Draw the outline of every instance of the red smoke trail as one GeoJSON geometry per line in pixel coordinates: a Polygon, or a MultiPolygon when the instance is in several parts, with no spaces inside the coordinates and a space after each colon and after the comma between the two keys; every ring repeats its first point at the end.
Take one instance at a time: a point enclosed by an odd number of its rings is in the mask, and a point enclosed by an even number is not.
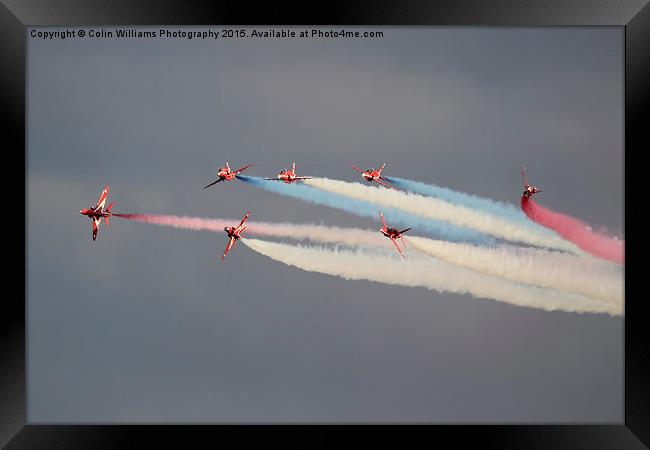
{"type": "Polygon", "coordinates": [[[225,226],[236,225],[239,221],[235,219],[230,220],[212,219],[207,219],[167,215],[132,214],[121,214],[115,213],[111,215],[140,222],[186,229],[212,231],[218,232],[223,230],[225,226]]]}
{"type": "MultiPolygon", "coordinates": [[[[139,222],[192,230],[218,232],[224,232],[224,227],[238,225],[241,219],[213,219],[183,216],[165,215],[135,214],[120,214],[114,213],[113,216],[119,217],[139,222]]],[[[247,231],[253,234],[264,236],[278,236],[289,235],[290,231],[283,231],[283,227],[265,223],[261,226],[254,224],[248,224],[247,231]]]]}
{"type": "Polygon", "coordinates": [[[620,263],[624,263],[624,242],[619,239],[602,235],[595,232],[588,226],[579,220],[563,214],[555,212],[537,204],[533,201],[522,196],[521,201],[521,207],[524,212],[530,219],[539,224],[555,231],[561,236],[575,244],[583,250],[595,256],[612,261],[620,263]]]}

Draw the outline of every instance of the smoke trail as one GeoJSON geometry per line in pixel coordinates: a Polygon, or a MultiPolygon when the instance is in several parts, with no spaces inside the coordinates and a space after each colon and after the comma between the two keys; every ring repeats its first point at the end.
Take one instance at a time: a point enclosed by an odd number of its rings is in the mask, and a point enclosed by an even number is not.
{"type": "MultiPolygon", "coordinates": [[[[290,184],[264,180],[260,178],[250,176],[238,175],[239,179],[254,186],[261,188],[267,191],[295,198],[312,203],[326,206],[346,211],[360,216],[372,218],[378,220],[377,206],[363,200],[347,198],[346,196],[315,189],[302,183],[290,184]]],[[[471,242],[482,244],[490,244],[496,242],[491,237],[473,230],[456,226],[447,222],[418,216],[414,216],[397,208],[387,207],[381,209],[387,220],[395,225],[409,226],[421,232],[427,232],[439,238],[452,241],[471,242]]]]}
{"type": "Polygon", "coordinates": [[[414,215],[434,220],[444,221],[462,227],[466,227],[510,241],[582,254],[581,250],[571,243],[564,240],[557,236],[550,236],[546,233],[538,233],[526,226],[479,211],[430,197],[383,188],[366,186],[356,182],[352,183],[324,178],[315,178],[304,182],[309,185],[324,191],[358,200],[405,211],[414,215]]]}
{"type": "MultiPolygon", "coordinates": [[[[408,240],[409,245],[424,253],[459,266],[522,283],[535,285],[622,303],[623,287],[621,267],[604,261],[588,258],[579,258],[572,255],[529,249],[497,247],[490,248],[439,241],[420,237],[410,236],[408,240]]],[[[245,233],[254,236],[263,236],[294,239],[348,246],[381,247],[393,253],[393,245],[376,231],[353,228],[344,228],[319,225],[300,225],[285,223],[255,222],[249,223],[245,233]]],[[[140,222],[183,229],[223,233],[223,227],[238,224],[240,219],[215,219],[168,215],[128,214],[113,214],[118,217],[140,222]]]]}
{"type": "Polygon", "coordinates": [[[624,285],[623,274],[621,266],[589,257],[580,257],[565,253],[552,252],[539,249],[499,246],[501,247],[482,247],[465,244],[454,243],[412,236],[407,239],[410,246],[426,254],[456,265],[516,282],[573,293],[621,304],[623,300],[624,285]]]}
{"type": "Polygon", "coordinates": [[[624,261],[624,241],[613,237],[609,237],[595,232],[587,225],[575,218],[548,209],[522,196],[521,201],[521,207],[524,212],[530,219],[543,226],[551,229],[555,231],[564,238],[574,243],[583,250],[595,256],[622,264],[624,261]]]}
{"type": "Polygon", "coordinates": [[[479,210],[494,215],[503,217],[509,220],[517,222],[533,228],[540,232],[549,231],[529,220],[524,213],[513,204],[494,200],[453,190],[448,188],[438,186],[434,184],[427,184],[411,180],[395,177],[387,177],[383,177],[396,187],[403,189],[409,192],[426,196],[437,198],[441,200],[479,210]]]}
{"type": "Polygon", "coordinates": [[[461,294],[469,294],[475,297],[492,299],[515,305],[554,311],[605,313],[615,316],[624,314],[622,305],[594,300],[583,296],[521,285],[466,269],[453,266],[432,258],[411,258],[407,263],[394,256],[380,255],[362,250],[355,251],[314,247],[295,246],[254,239],[241,239],[249,248],[276,261],[308,271],[341,277],[350,280],[368,280],[392,285],[422,287],[440,292],[451,292],[461,294]]]}
{"type": "MultiPolygon", "coordinates": [[[[366,230],[355,228],[344,228],[319,225],[299,225],[287,223],[272,223],[255,221],[248,223],[245,233],[250,235],[297,239],[298,240],[310,240],[314,242],[337,244],[353,247],[360,245],[369,246],[377,246],[389,249],[393,248],[391,243],[377,232],[372,230],[366,230]]],[[[241,219],[214,219],[183,216],[139,214],[112,214],[118,217],[139,222],[182,229],[223,233],[224,227],[238,224],[241,219]]]]}

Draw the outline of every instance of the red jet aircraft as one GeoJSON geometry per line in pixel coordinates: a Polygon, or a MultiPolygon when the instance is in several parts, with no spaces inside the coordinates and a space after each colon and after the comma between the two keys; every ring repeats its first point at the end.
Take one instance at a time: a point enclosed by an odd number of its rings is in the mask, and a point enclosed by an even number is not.
{"type": "Polygon", "coordinates": [[[282,181],[288,184],[298,181],[302,181],[314,178],[310,176],[296,176],[296,167],[295,162],[292,162],[292,165],[290,169],[284,169],[278,174],[276,178],[266,178],[266,180],[275,181],[282,181]]]}
{"type": "Polygon", "coordinates": [[[229,165],[227,161],[225,167],[220,167],[217,173],[218,179],[204,187],[206,189],[211,186],[222,181],[230,181],[234,179],[237,174],[252,166],[254,164],[250,164],[243,167],[232,172],[229,165]]]}
{"type": "Polygon", "coordinates": [[[397,243],[395,239],[400,238],[402,241],[405,248],[406,245],[402,235],[407,231],[412,228],[408,228],[400,231],[395,228],[389,228],[386,223],[382,214],[380,210],[379,213],[383,226],[383,228],[379,230],[382,234],[390,239],[396,247],[401,256],[405,259],[405,257],[397,243]]]}
{"type": "Polygon", "coordinates": [[[521,172],[523,188],[523,197],[527,198],[528,199],[532,198],[533,195],[543,191],[539,190],[536,186],[529,185],[528,182],[526,175],[525,167],[523,165],[521,168],[521,172]]]}
{"type": "Polygon", "coordinates": [[[370,168],[364,171],[352,165],[353,169],[362,174],[363,179],[369,182],[376,182],[388,188],[395,188],[389,184],[381,175],[381,171],[382,171],[386,164],[384,163],[378,169],[370,168]]]}
{"type": "Polygon", "coordinates": [[[250,215],[250,212],[247,212],[242,219],[240,223],[237,227],[232,226],[230,227],[224,227],[224,231],[228,234],[229,240],[225,250],[221,258],[222,262],[230,250],[230,249],[235,247],[237,241],[241,238],[241,234],[247,227],[244,225],[250,215]]]}
{"type": "Polygon", "coordinates": [[[112,202],[104,211],[104,206],[107,199],[109,189],[107,184],[101,193],[96,206],[90,206],[89,208],[80,210],[80,213],[87,216],[92,219],[93,229],[92,238],[95,242],[97,235],[100,224],[101,218],[104,218],[107,227],[109,224],[109,218],[111,215],[112,202]]]}

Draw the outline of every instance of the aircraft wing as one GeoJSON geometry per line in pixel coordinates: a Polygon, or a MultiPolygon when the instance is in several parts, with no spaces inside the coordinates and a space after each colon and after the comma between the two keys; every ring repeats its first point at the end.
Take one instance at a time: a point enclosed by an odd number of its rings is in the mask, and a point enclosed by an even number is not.
{"type": "Polygon", "coordinates": [[[391,240],[397,249],[401,256],[405,259],[406,259],[400,248],[396,242],[394,238],[391,238],[391,240]]]}
{"type": "Polygon", "coordinates": [[[351,167],[355,170],[360,173],[364,173],[364,171],[358,168],[353,165],[351,167]]]}
{"type": "Polygon", "coordinates": [[[252,166],[253,166],[253,164],[249,164],[230,173],[236,174],[243,171],[248,168],[252,166]]]}
{"type": "Polygon", "coordinates": [[[240,230],[244,224],[247,220],[250,215],[250,212],[247,212],[245,216],[242,219],[240,223],[237,228],[237,230],[240,230]]]}
{"type": "Polygon", "coordinates": [[[97,236],[100,224],[100,218],[93,218],[93,241],[95,241],[97,236]]]}
{"type": "Polygon", "coordinates": [[[106,185],[101,193],[97,203],[97,208],[100,208],[100,210],[103,210],[108,194],[108,189],[109,191],[108,185],[106,185]]]}
{"type": "Polygon", "coordinates": [[[384,228],[387,229],[387,226],[382,213],[381,212],[380,210],[379,213],[379,214],[384,228]]]}
{"type": "Polygon", "coordinates": [[[224,180],[224,178],[219,178],[216,180],[204,187],[204,189],[206,189],[211,186],[224,180]]]}
{"type": "Polygon", "coordinates": [[[233,245],[233,243],[235,240],[234,236],[229,239],[229,241],[221,258],[223,261],[224,259],[230,250],[233,245]]]}
{"type": "Polygon", "coordinates": [[[311,176],[298,176],[293,178],[294,181],[301,181],[315,178],[311,176]]]}
{"type": "Polygon", "coordinates": [[[264,180],[273,181],[284,181],[280,179],[276,177],[277,178],[264,178],[264,180]]]}
{"type": "Polygon", "coordinates": [[[395,188],[391,185],[381,177],[380,177],[373,180],[380,184],[388,188],[393,189],[395,188]]]}

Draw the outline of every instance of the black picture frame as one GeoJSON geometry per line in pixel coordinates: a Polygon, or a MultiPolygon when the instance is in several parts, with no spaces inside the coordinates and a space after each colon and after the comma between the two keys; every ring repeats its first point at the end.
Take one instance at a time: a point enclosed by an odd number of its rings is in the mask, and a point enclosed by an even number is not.
{"type": "MultiPolygon", "coordinates": [[[[44,25],[168,25],[283,24],[514,26],[623,26],[625,30],[625,184],[644,181],[643,150],[650,148],[647,115],[650,103],[650,7],[647,0],[548,0],[544,1],[524,0],[369,1],[340,4],[336,2],[304,2],[298,5],[225,1],[71,0],[3,0],[0,9],[0,107],[5,155],[5,174],[15,173],[24,167],[24,188],[27,182],[25,142],[25,78],[27,26],[44,25]]],[[[611,449],[646,448],[650,443],[650,358],[644,325],[650,317],[640,282],[643,269],[644,232],[643,209],[638,203],[625,208],[626,247],[625,376],[625,423],[606,425],[501,425],[406,427],[392,428],[389,432],[375,427],[366,435],[384,442],[390,437],[403,444],[403,438],[425,438],[428,444],[448,437],[454,445],[477,444],[485,448],[566,448],[611,449]]],[[[218,445],[225,437],[239,439],[238,444],[250,441],[249,426],[121,426],[30,425],[26,423],[25,337],[26,259],[24,247],[15,251],[21,264],[6,264],[6,278],[19,287],[3,297],[0,333],[0,442],[9,449],[72,448],[134,448],[134,442],[146,442],[149,448],[153,442],[173,443],[204,442],[211,446],[218,445]]],[[[324,443],[337,436],[342,427],[316,426],[260,428],[256,439],[272,440],[277,437],[284,443],[324,443]]],[[[27,216],[25,190],[17,183],[5,183],[5,222],[11,226],[4,238],[13,243],[26,238],[26,224],[16,219],[22,201],[25,221],[27,216]]],[[[645,192],[642,186],[632,191],[633,199],[642,202],[645,192]]]]}

